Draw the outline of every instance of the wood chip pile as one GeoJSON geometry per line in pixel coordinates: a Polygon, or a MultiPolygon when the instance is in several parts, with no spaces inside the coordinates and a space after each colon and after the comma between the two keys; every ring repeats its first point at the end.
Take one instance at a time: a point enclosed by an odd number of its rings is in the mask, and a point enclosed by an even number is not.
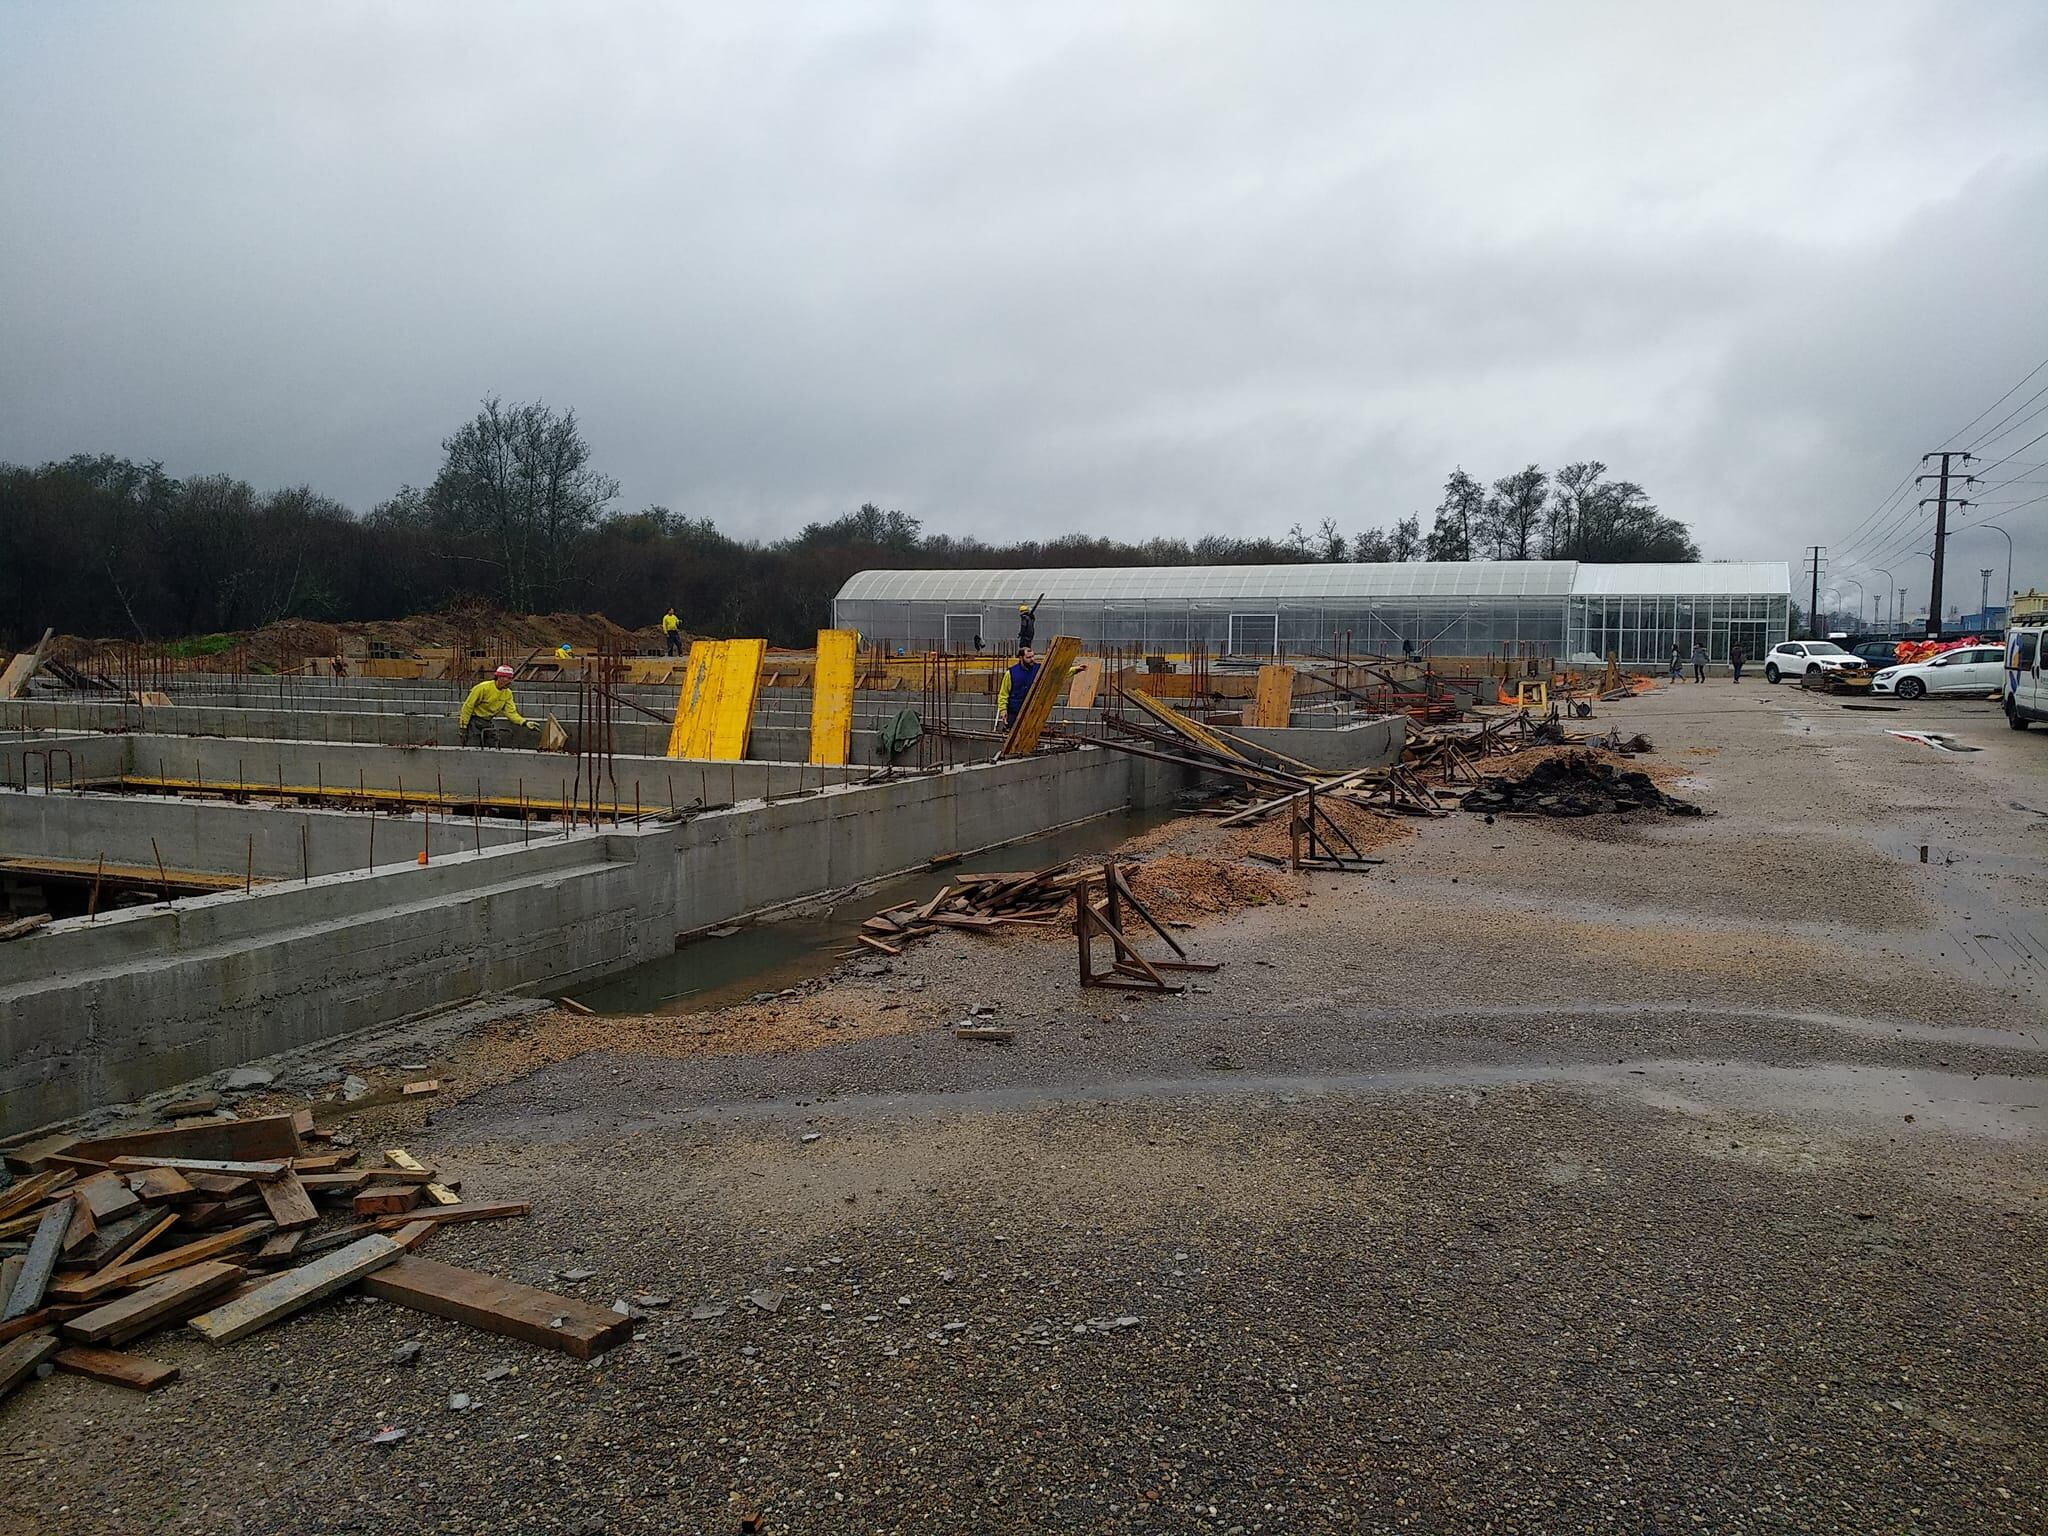
{"type": "Polygon", "coordinates": [[[631,1320],[615,1311],[418,1256],[416,1250],[447,1223],[525,1217],[526,1203],[467,1201],[432,1169],[397,1148],[364,1158],[352,1149],[332,1147],[302,1112],[88,1139],[55,1136],[15,1146],[4,1157],[15,1177],[0,1200],[0,1396],[52,1368],[148,1392],[176,1378],[178,1368],[128,1349],[159,1330],[184,1326],[216,1346],[230,1344],[352,1285],[391,1303],[588,1359],[630,1337],[631,1320]]]}

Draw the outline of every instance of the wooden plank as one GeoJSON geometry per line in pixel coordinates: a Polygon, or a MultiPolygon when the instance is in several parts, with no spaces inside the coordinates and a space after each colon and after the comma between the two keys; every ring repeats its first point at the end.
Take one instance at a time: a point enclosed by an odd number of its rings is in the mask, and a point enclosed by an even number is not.
{"type": "Polygon", "coordinates": [[[440,1092],[441,1085],[439,1079],[428,1079],[407,1083],[402,1086],[401,1097],[421,1097],[435,1095],[440,1092]]]}
{"type": "Polygon", "coordinates": [[[212,1160],[247,1161],[289,1158],[301,1152],[293,1114],[279,1115],[133,1133],[79,1143],[71,1149],[73,1155],[109,1162],[118,1157],[133,1155],[155,1163],[171,1157],[212,1160]]]}
{"type": "Polygon", "coordinates": [[[161,1106],[158,1112],[161,1117],[171,1119],[210,1114],[220,1108],[221,1096],[215,1092],[205,1092],[161,1106]]]}
{"type": "Polygon", "coordinates": [[[365,1278],[364,1291],[383,1300],[586,1359],[628,1340],[635,1324],[627,1317],[575,1299],[466,1269],[407,1254],[365,1278]]]}
{"type": "Polygon", "coordinates": [[[199,1198],[199,1192],[182,1173],[173,1168],[158,1166],[128,1176],[127,1182],[130,1188],[145,1205],[180,1205],[192,1203],[199,1198]]]}
{"type": "Polygon", "coordinates": [[[83,1345],[65,1345],[51,1359],[58,1370],[142,1392],[153,1391],[177,1379],[180,1373],[177,1366],[139,1356],[83,1345]]]}
{"type": "Polygon", "coordinates": [[[10,1320],[40,1308],[73,1214],[72,1202],[66,1201],[51,1206],[44,1215],[31,1242],[24,1264],[0,1312],[0,1321],[10,1320]]]}
{"type": "Polygon", "coordinates": [[[1067,707],[1074,709],[1089,709],[1095,706],[1102,679],[1104,662],[1099,658],[1090,658],[1077,663],[1066,700],[1067,707]]]}
{"type": "Polygon", "coordinates": [[[79,1181],[74,1187],[73,1194],[86,1202],[93,1212],[96,1221],[112,1221],[141,1209],[142,1201],[119,1174],[104,1170],[79,1181]]]}
{"type": "Polygon", "coordinates": [[[1065,691],[1069,674],[1080,653],[1081,640],[1070,636],[1055,636],[1022,705],[1012,705],[1012,724],[1000,753],[1004,757],[1022,757],[1034,751],[1052,711],[1065,691]]]}
{"type": "Polygon", "coordinates": [[[59,1189],[68,1186],[75,1176],[70,1169],[50,1169],[19,1181],[0,1194],[0,1221],[25,1212],[59,1189]]]}
{"type": "Polygon", "coordinates": [[[171,1156],[118,1155],[111,1160],[115,1169],[130,1168],[165,1167],[180,1171],[243,1177],[263,1182],[280,1179],[290,1172],[290,1158],[255,1161],[237,1161],[171,1156]]]}
{"type": "Polygon", "coordinates": [[[253,1256],[252,1262],[260,1264],[278,1264],[295,1255],[306,1235],[302,1228],[277,1233],[266,1239],[253,1256]]]}
{"type": "Polygon", "coordinates": [[[319,1214],[299,1177],[288,1171],[283,1178],[259,1186],[260,1196],[272,1219],[283,1232],[312,1226],[319,1220],[319,1214]]]}
{"type": "Polygon", "coordinates": [[[220,1175],[187,1170],[181,1174],[190,1185],[204,1197],[213,1200],[223,1200],[236,1198],[251,1191],[255,1182],[245,1177],[220,1175]]]}
{"type": "Polygon", "coordinates": [[[389,1237],[375,1233],[287,1273],[239,1298],[190,1319],[189,1326],[216,1345],[233,1342],[299,1310],[403,1257],[403,1250],[389,1237]]]}
{"type": "Polygon", "coordinates": [[[437,1230],[437,1224],[431,1221],[413,1220],[398,1228],[390,1234],[391,1238],[402,1249],[408,1252],[414,1251],[437,1230]]]}
{"type": "Polygon", "coordinates": [[[1283,729],[1289,727],[1296,674],[1293,667],[1283,663],[1261,665],[1258,671],[1253,701],[1245,723],[1253,727],[1283,729]]]}
{"type": "Polygon", "coordinates": [[[55,1335],[47,1332],[35,1332],[23,1336],[0,1348],[0,1398],[4,1396],[33,1374],[38,1365],[56,1353],[60,1345],[55,1335]]]}
{"type": "Polygon", "coordinates": [[[385,1182],[372,1185],[353,1196],[353,1214],[359,1217],[387,1216],[407,1212],[418,1204],[421,1192],[419,1184],[385,1182]]]}
{"type": "Polygon", "coordinates": [[[296,1176],[303,1189],[314,1195],[324,1195],[338,1193],[354,1193],[377,1179],[380,1169],[342,1169],[323,1173],[301,1173],[296,1176]]]}
{"type": "Polygon", "coordinates": [[[433,1172],[402,1148],[394,1148],[386,1150],[385,1157],[393,1170],[417,1178],[424,1178],[423,1189],[428,1200],[439,1205],[452,1205],[460,1203],[460,1195],[446,1184],[433,1181],[433,1172]]]}
{"type": "Polygon", "coordinates": [[[20,1175],[42,1172],[50,1166],[49,1159],[53,1154],[67,1152],[77,1145],[78,1137],[69,1133],[58,1133],[35,1139],[7,1149],[0,1159],[10,1171],[20,1175]]]}
{"type": "Polygon", "coordinates": [[[407,1214],[382,1218],[373,1224],[378,1231],[392,1230],[414,1220],[437,1222],[457,1222],[498,1219],[529,1215],[530,1205],[522,1201],[463,1203],[420,1209],[407,1214]]]}
{"type": "Polygon", "coordinates": [[[356,1161],[358,1154],[353,1150],[316,1154],[291,1159],[293,1170],[302,1175],[337,1171],[356,1161]]]}
{"type": "Polygon", "coordinates": [[[65,1339],[89,1344],[122,1343],[169,1322],[180,1321],[191,1312],[211,1304],[213,1297],[241,1278],[244,1272],[235,1264],[213,1261],[194,1265],[165,1276],[134,1293],[86,1311],[60,1324],[65,1339]]]}
{"type": "Polygon", "coordinates": [[[12,1293],[15,1283],[26,1263],[26,1254],[11,1254],[0,1260],[0,1308],[4,1308],[12,1293]]]}
{"type": "Polygon", "coordinates": [[[258,1220],[151,1256],[108,1268],[84,1279],[59,1282],[49,1289],[54,1299],[62,1301],[95,1301],[114,1290],[133,1286],[203,1260],[208,1260],[267,1235],[274,1227],[269,1220],[258,1220]]]}
{"type": "Polygon", "coordinates": [[[814,674],[809,742],[809,763],[821,765],[844,765],[850,762],[851,738],[858,643],[858,635],[852,630],[824,629],[817,631],[817,661],[814,674]]]}
{"type": "Polygon", "coordinates": [[[92,1214],[90,1206],[83,1201],[73,1200],[71,1216],[60,1246],[67,1259],[76,1261],[75,1257],[85,1252],[97,1237],[98,1225],[92,1214]]]}

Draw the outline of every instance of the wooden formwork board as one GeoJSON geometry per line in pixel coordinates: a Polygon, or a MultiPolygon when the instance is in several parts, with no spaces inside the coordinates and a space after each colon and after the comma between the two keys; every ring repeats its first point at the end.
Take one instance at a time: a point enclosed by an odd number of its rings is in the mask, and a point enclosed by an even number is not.
{"type": "Polygon", "coordinates": [[[1243,722],[1250,726],[1264,728],[1285,728],[1290,725],[1296,669],[1283,663],[1262,665],[1258,672],[1252,705],[1243,722]]]}
{"type": "Polygon", "coordinates": [[[850,757],[854,691],[859,636],[852,630],[825,629],[817,632],[817,648],[811,707],[809,762],[818,765],[846,765],[850,757]]]}
{"type": "Polygon", "coordinates": [[[1052,710],[1063,695],[1070,671],[1080,654],[1081,640],[1070,636],[1056,636],[1051,643],[1045,659],[1022,704],[1014,708],[1013,722],[1000,754],[1005,757],[1025,756],[1034,751],[1052,710]]]}
{"type": "Polygon", "coordinates": [[[744,758],[766,645],[765,639],[694,641],[679,696],[667,752],[669,758],[734,761],[744,758]]]}

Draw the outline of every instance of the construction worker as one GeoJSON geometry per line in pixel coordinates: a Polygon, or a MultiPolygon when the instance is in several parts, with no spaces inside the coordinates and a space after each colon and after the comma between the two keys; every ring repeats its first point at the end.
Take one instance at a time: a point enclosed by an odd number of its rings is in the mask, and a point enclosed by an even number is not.
{"type": "Polygon", "coordinates": [[[1045,595],[1041,593],[1038,599],[1029,605],[1019,604],[1018,637],[1018,648],[1021,653],[1028,653],[1035,639],[1035,617],[1037,608],[1045,595]]]}
{"type": "Polygon", "coordinates": [[[660,622],[660,626],[664,641],[665,655],[672,656],[681,655],[680,629],[679,618],[671,605],[665,612],[660,622]]]}
{"type": "Polygon", "coordinates": [[[493,677],[478,682],[467,696],[461,708],[458,722],[464,745],[502,746],[505,722],[537,732],[538,723],[526,720],[518,712],[510,686],[515,670],[507,664],[497,668],[493,677]]]}
{"type": "Polygon", "coordinates": [[[1004,671],[999,687],[997,702],[997,716],[999,724],[1006,729],[1013,724],[1012,706],[1021,707],[1039,673],[1040,663],[1030,646],[1021,647],[1018,661],[1004,671]]]}

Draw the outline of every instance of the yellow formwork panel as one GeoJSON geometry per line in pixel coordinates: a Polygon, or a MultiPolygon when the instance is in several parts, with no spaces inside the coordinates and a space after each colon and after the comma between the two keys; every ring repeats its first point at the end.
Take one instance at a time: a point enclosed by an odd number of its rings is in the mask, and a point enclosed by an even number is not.
{"type": "Polygon", "coordinates": [[[735,761],[744,758],[766,645],[765,639],[693,641],[679,695],[667,753],[670,758],[735,761]]]}
{"type": "Polygon", "coordinates": [[[853,705],[859,636],[854,630],[818,630],[811,716],[809,763],[821,765],[845,765],[849,761],[853,705]]]}

